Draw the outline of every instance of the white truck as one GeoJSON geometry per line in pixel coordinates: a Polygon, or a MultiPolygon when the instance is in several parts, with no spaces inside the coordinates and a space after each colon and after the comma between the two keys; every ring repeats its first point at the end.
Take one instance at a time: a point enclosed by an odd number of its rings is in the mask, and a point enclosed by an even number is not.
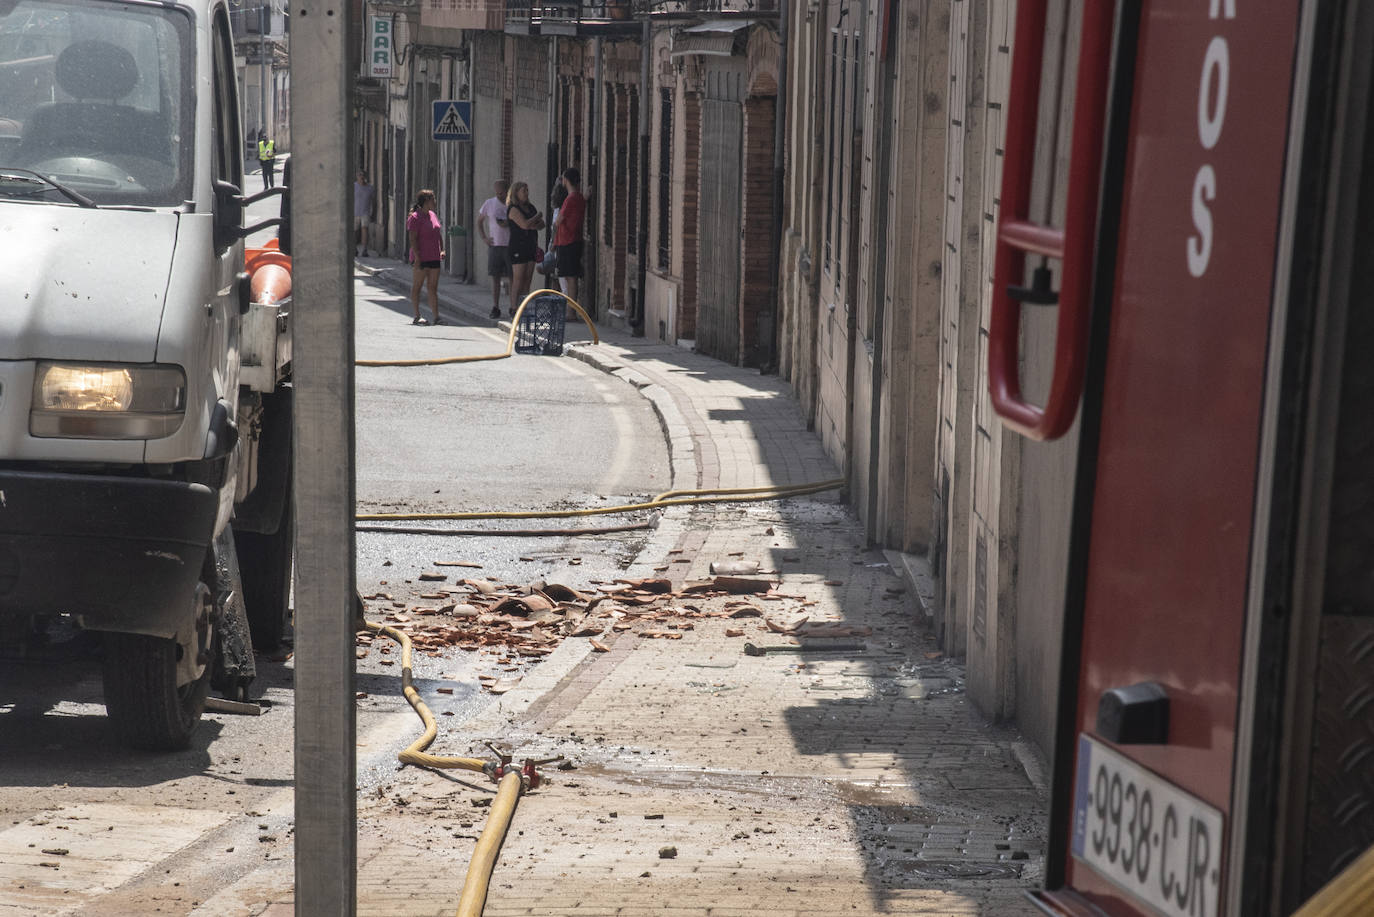
{"type": "Polygon", "coordinates": [[[288,302],[253,302],[243,239],[277,220],[246,228],[242,137],[229,15],[223,0],[0,0],[0,640],[14,640],[56,615],[103,634],[103,681],[107,711],[121,740],[144,749],[173,749],[187,746],[212,686],[239,700],[255,672],[248,630],[259,648],[280,642],[287,612],[292,551],[290,338],[288,302]]]}

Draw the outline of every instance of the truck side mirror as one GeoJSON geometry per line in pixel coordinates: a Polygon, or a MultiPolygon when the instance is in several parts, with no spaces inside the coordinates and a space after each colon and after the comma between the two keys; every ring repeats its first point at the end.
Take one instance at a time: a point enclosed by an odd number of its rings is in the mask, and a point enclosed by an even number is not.
{"type": "Polygon", "coordinates": [[[291,255],[292,235],[291,208],[291,191],[290,193],[292,160],[288,158],[284,164],[282,175],[282,192],[280,204],[280,220],[278,230],[278,245],[280,250],[287,255],[291,255]]]}
{"type": "Polygon", "coordinates": [[[217,179],[213,184],[215,195],[214,230],[216,246],[222,248],[242,237],[242,225],[244,206],[241,189],[232,183],[217,179]]]}

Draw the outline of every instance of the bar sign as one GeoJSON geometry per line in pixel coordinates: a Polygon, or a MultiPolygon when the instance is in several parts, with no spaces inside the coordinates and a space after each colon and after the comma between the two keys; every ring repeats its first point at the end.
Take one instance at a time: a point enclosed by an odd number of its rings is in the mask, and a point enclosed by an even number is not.
{"type": "Polygon", "coordinates": [[[393,45],[392,22],[389,17],[379,16],[369,16],[367,57],[368,61],[368,76],[375,78],[391,78],[393,71],[393,45]]]}

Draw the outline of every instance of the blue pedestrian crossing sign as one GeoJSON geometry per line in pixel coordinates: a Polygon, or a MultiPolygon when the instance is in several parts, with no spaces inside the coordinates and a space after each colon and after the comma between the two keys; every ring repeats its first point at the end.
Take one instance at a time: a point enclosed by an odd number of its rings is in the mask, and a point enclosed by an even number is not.
{"type": "Polygon", "coordinates": [[[471,141],[471,102],[466,100],[435,100],[432,104],[433,139],[437,141],[471,141]]]}

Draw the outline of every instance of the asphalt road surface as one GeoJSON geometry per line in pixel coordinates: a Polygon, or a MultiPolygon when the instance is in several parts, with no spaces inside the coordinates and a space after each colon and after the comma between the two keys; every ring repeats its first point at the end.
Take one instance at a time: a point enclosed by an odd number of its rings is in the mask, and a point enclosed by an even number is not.
{"type": "MultiPolygon", "coordinates": [[[[289,647],[258,657],[259,677],[250,690],[266,709],[260,717],[207,713],[191,750],[156,756],[122,749],[102,714],[99,639],[60,621],[46,641],[0,652],[0,915],[233,913],[266,885],[289,888],[292,868],[292,661],[289,647]]],[[[567,358],[521,356],[497,362],[418,369],[357,369],[357,491],[360,510],[454,511],[600,505],[648,496],[670,487],[665,444],[652,411],[630,386],[567,358]]],[[[519,582],[548,577],[573,585],[616,576],[641,547],[647,532],[587,537],[431,536],[359,534],[358,583],[365,595],[385,591],[403,601],[436,585],[417,579],[440,559],[481,565],[453,574],[519,582]]],[[[360,278],[356,284],[357,354],[365,359],[490,352],[504,348],[504,338],[489,328],[463,324],[412,327],[405,299],[360,278]]],[[[400,696],[399,673],[375,650],[357,662],[359,791],[371,792],[396,774],[395,753],[417,733],[416,720],[400,696]]],[[[512,663],[455,649],[415,659],[417,686],[444,723],[460,722],[492,701],[477,685],[479,674],[512,675],[512,663]]],[[[586,521],[521,522],[522,526],[603,525],[611,520],[593,516],[586,521]]],[[[275,200],[251,208],[250,221],[275,213],[275,200]]]]}
{"type": "MultiPolygon", "coordinates": [[[[357,496],[360,513],[416,512],[427,513],[585,508],[639,501],[671,487],[665,442],[650,405],[625,383],[569,358],[518,355],[506,360],[428,367],[357,368],[357,496]]],[[[423,573],[435,559],[482,563],[481,575],[517,583],[552,577],[575,587],[590,579],[616,576],[642,545],[644,532],[590,537],[419,536],[359,533],[359,589],[366,595],[383,588],[394,593],[399,573],[423,573]]],[[[361,278],[355,284],[358,359],[380,360],[496,353],[504,349],[507,337],[489,326],[461,323],[414,327],[407,298],[361,278]]],[[[597,527],[645,520],[640,516],[591,516],[578,519],[404,523],[412,527],[508,529],[597,527]]]]}

